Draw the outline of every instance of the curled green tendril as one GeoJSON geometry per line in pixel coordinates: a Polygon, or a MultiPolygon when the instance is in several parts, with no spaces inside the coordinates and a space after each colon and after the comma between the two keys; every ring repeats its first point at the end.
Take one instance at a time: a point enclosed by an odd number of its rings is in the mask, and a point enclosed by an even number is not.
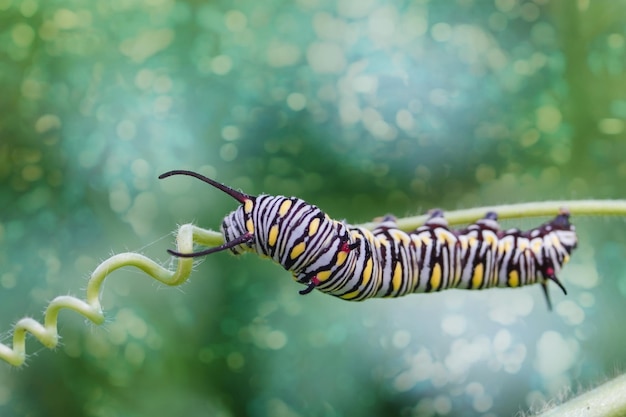
{"type": "MultiPolygon", "coordinates": [[[[187,280],[192,270],[193,258],[178,258],[176,271],[172,271],[161,266],[151,259],[136,253],[129,252],[115,255],[102,262],[93,272],[87,285],[86,300],[81,300],[71,296],[59,296],[52,300],[45,311],[43,324],[31,318],[23,318],[16,323],[13,330],[13,343],[12,347],[0,343],[0,358],[14,366],[21,366],[26,359],[25,340],[28,331],[46,347],[53,348],[57,346],[59,339],[57,326],[59,312],[63,309],[73,310],[97,324],[104,323],[104,317],[100,302],[100,295],[103,282],[113,271],[126,266],[136,267],[161,283],[171,286],[179,286],[187,280]]],[[[500,219],[554,215],[563,207],[567,207],[573,216],[590,215],[594,216],[607,215],[626,216],[626,200],[581,200],[577,201],[552,201],[487,207],[447,212],[446,217],[450,225],[467,224],[480,218],[490,211],[497,212],[500,219]]],[[[193,245],[216,246],[224,243],[222,235],[217,232],[203,229],[186,223],[179,228],[176,239],[178,252],[189,253],[193,251],[193,245]]],[[[398,227],[409,232],[424,224],[428,215],[398,219],[398,227]]],[[[366,223],[359,226],[371,229],[375,227],[376,223],[366,223]]]]}
{"type": "MultiPolygon", "coordinates": [[[[45,311],[43,324],[31,318],[23,318],[15,324],[13,332],[13,344],[12,348],[0,343],[0,358],[14,366],[19,366],[23,364],[26,357],[25,344],[26,333],[29,332],[45,346],[49,348],[55,348],[59,340],[57,325],[59,312],[63,309],[73,310],[87,318],[96,324],[101,324],[105,321],[100,302],[100,294],[103,282],[107,276],[117,269],[129,266],[138,268],[156,280],[170,286],[176,286],[185,282],[191,273],[193,265],[193,259],[178,259],[176,271],[171,271],[161,266],[154,261],[142,255],[128,252],[115,255],[102,262],[93,272],[87,285],[86,300],[81,300],[71,296],[59,296],[52,300],[45,311]]],[[[177,235],[177,250],[185,252],[192,252],[194,243],[204,245],[213,245],[222,238],[219,234],[199,228],[190,224],[185,224],[179,228],[177,235]]]]}

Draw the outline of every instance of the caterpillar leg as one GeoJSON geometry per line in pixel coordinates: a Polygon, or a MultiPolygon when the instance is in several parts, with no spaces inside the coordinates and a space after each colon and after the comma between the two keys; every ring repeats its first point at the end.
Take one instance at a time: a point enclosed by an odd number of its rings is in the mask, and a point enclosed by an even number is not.
{"type": "Polygon", "coordinates": [[[299,290],[299,295],[304,295],[308,294],[314,290],[320,282],[316,275],[308,282],[308,283],[306,288],[299,290]]]}
{"type": "Polygon", "coordinates": [[[443,210],[439,209],[433,209],[428,211],[429,217],[424,225],[417,229],[417,231],[430,230],[442,227],[446,229],[448,228],[448,223],[444,216],[443,210]]]}
{"type": "Polygon", "coordinates": [[[498,216],[496,212],[492,212],[487,212],[483,218],[476,221],[475,224],[481,229],[486,229],[491,230],[495,232],[500,232],[500,226],[497,220],[498,216]]]}
{"type": "Polygon", "coordinates": [[[558,285],[565,295],[567,295],[567,292],[564,286],[556,276],[554,270],[551,266],[547,266],[542,272],[545,278],[541,283],[548,307],[551,312],[552,308],[552,304],[549,295],[548,286],[548,282],[552,281],[558,285]]]}
{"type": "Polygon", "coordinates": [[[373,221],[378,224],[372,231],[375,235],[381,232],[383,232],[389,229],[393,229],[397,228],[397,221],[396,217],[390,214],[386,214],[386,215],[379,217],[374,218],[373,221]]]}

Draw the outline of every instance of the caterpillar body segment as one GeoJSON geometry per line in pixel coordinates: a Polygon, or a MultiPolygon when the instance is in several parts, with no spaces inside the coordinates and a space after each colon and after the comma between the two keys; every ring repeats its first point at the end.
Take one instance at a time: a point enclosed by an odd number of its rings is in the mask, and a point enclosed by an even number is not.
{"type": "Polygon", "coordinates": [[[332,219],[317,207],[295,197],[262,195],[254,197],[241,193],[198,174],[187,171],[174,171],[163,174],[160,178],[176,174],[191,175],[204,181],[227,193],[242,204],[224,219],[221,228],[226,244],[197,253],[183,254],[171,251],[176,256],[193,257],[229,249],[235,254],[251,252],[270,258],[291,272],[296,280],[307,287],[299,292],[305,294],[315,289],[344,299],[357,301],[375,297],[397,297],[411,293],[432,292],[451,288],[468,289],[482,289],[496,287],[515,287],[540,283],[543,289],[550,309],[547,282],[552,280],[566,293],[557,275],[577,244],[575,229],[569,222],[569,213],[563,209],[554,219],[526,232],[518,229],[502,230],[497,221],[497,214],[492,212],[464,229],[456,230],[449,228],[441,210],[433,210],[426,224],[409,233],[398,229],[394,216],[385,216],[372,231],[332,219]]]}

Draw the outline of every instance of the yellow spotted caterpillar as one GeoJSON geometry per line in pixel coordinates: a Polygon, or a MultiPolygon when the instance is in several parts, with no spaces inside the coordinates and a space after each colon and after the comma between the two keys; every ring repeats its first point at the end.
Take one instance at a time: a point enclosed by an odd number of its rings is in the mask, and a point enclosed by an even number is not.
{"type": "Polygon", "coordinates": [[[172,255],[180,257],[195,257],[229,249],[235,254],[254,252],[270,258],[292,273],[296,281],[307,286],[299,293],[306,294],[315,289],[348,300],[362,300],[375,297],[396,297],[412,293],[430,292],[453,288],[464,289],[482,289],[496,287],[515,287],[539,283],[543,289],[549,308],[551,307],[547,284],[552,280],[566,293],[557,275],[578,243],[575,228],[569,221],[569,212],[564,209],[552,220],[528,231],[500,230],[496,213],[490,212],[483,218],[461,230],[450,230],[441,210],[431,211],[430,217],[424,225],[411,232],[405,232],[399,229],[393,216],[385,216],[372,231],[332,219],[316,206],[294,197],[262,195],[252,196],[242,193],[195,172],[176,170],[159,175],[160,179],[175,175],[188,175],[199,179],[223,191],[242,204],[224,219],[221,227],[225,244],[199,252],[183,253],[168,250],[172,255]]]}

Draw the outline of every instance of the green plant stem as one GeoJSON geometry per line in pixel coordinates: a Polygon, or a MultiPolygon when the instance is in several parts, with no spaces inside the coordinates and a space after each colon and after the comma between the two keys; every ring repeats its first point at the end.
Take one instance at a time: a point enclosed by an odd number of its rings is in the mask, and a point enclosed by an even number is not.
{"type": "MultiPolygon", "coordinates": [[[[44,325],[31,318],[23,318],[16,323],[13,330],[13,347],[0,343],[0,358],[15,366],[19,366],[24,363],[26,356],[25,345],[26,333],[30,333],[49,349],[58,345],[58,314],[63,309],[73,310],[97,324],[104,323],[104,317],[100,303],[100,294],[105,278],[118,269],[128,266],[138,268],[157,281],[170,286],[176,286],[184,283],[192,272],[193,258],[178,258],[176,271],[168,270],[145,256],[130,252],[115,255],[102,262],[93,272],[87,285],[86,301],[70,296],[59,296],[51,301],[44,314],[44,325]]],[[[626,216],[626,200],[579,200],[577,201],[553,201],[486,207],[446,212],[446,217],[450,225],[467,224],[480,218],[490,211],[495,211],[501,219],[555,215],[565,205],[573,216],[588,215],[615,215],[626,216]]],[[[180,226],[177,235],[177,251],[184,253],[192,252],[194,244],[206,246],[216,246],[224,243],[221,233],[200,228],[190,224],[180,226]]],[[[403,230],[410,231],[424,224],[428,215],[398,219],[398,226],[403,230]]],[[[359,225],[369,229],[376,227],[376,223],[372,222],[359,225]]]]}
{"type": "MultiPolygon", "coordinates": [[[[626,200],[572,200],[570,201],[549,201],[501,205],[451,211],[445,211],[445,217],[451,226],[467,224],[483,217],[488,212],[492,211],[497,213],[500,220],[507,219],[523,218],[545,216],[555,216],[561,208],[567,208],[573,217],[588,215],[593,216],[626,216],[626,200]]],[[[422,225],[428,218],[428,214],[398,219],[398,227],[403,230],[410,231],[422,225]]],[[[359,225],[372,230],[376,225],[375,221],[359,225]]]]}
{"type": "Polygon", "coordinates": [[[626,416],[626,374],[624,374],[572,399],[543,412],[537,414],[537,417],[619,417],[626,416]]]}

